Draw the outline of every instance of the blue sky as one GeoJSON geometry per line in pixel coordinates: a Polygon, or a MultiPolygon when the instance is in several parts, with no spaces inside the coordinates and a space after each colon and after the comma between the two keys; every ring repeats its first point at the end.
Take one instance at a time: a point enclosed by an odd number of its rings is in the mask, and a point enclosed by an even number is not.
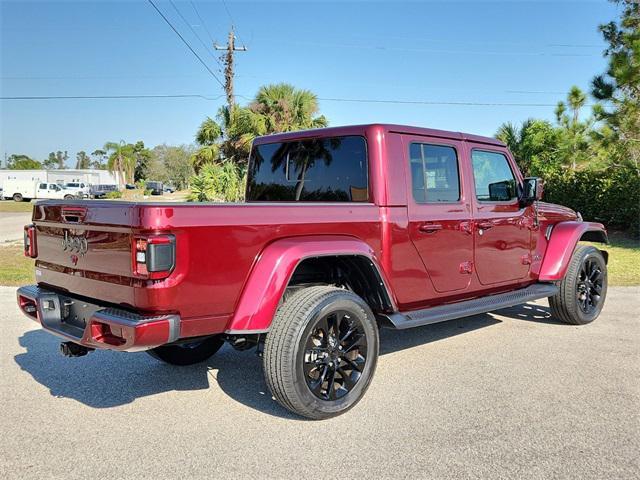
{"type": "MultiPolygon", "coordinates": [[[[333,125],[378,122],[402,123],[491,135],[503,121],[520,121],[530,116],[553,119],[553,106],[441,105],[343,102],[329,98],[442,102],[555,104],[574,83],[586,90],[592,77],[606,68],[601,55],[604,45],[596,26],[617,17],[617,8],[606,1],[490,2],[244,2],[225,0],[235,22],[240,44],[245,43],[250,51],[237,54],[236,93],[251,97],[262,84],[283,81],[314,91],[320,99],[321,110],[333,125]]],[[[79,150],[90,152],[109,141],[144,141],[146,145],[192,143],[197,126],[208,115],[213,116],[224,101],[222,88],[190,52],[147,1],[55,2],[1,1],[1,96],[50,96],[196,94],[219,99],[34,100],[30,101],[0,100],[0,154],[23,153],[41,159],[53,150],[68,150],[72,159],[79,150]]],[[[221,0],[193,1],[205,24],[199,20],[191,2],[173,1],[207,46],[210,36],[224,44],[230,21],[221,0]]],[[[220,68],[167,0],[154,1],[221,80],[220,68]]]]}

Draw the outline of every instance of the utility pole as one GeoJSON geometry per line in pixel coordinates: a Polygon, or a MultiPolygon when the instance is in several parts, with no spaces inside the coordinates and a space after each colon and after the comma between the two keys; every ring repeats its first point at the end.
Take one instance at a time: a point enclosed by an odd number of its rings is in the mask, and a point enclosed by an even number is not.
{"type": "Polygon", "coordinates": [[[234,71],[234,52],[239,51],[247,51],[246,46],[238,47],[235,46],[235,37],[233,25],[228,36],[228,42],[226,46],[221,46],[217,44],[213,45],[215,50],[223,51],[227,52],[223,56],[223,61],[225,65],[225,89],[229,110],[233,109],[234,103],[233,87],[234,71]]]}

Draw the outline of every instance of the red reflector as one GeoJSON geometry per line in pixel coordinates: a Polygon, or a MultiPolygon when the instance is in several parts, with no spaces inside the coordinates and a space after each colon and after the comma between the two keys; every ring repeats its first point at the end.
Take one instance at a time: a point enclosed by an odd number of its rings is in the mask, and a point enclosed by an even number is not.
{"type": "Polygon", "coordinates": [[[37,257],[36,238],[36,234],[35,225],[31,224],[24,227],[24,254],[26,257],[35,258],[37,257]]]}
{"type": "Polygon", "coordinates": [[[27,315],[37,320],[37,307],[35,301],[29,298],[19,295],[19,306],[22,311],[27,315]]]}

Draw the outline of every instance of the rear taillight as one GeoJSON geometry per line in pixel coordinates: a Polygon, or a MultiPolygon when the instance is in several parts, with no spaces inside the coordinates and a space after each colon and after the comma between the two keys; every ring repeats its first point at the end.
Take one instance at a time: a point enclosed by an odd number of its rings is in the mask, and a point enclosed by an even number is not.
{"type": "Polygon", "coordinates": [[[24,256],[32,258],[36,258],[37,254],[36,241],[36,234],[35,225],[31,224],[24,227],[24,256]]]}
{"type": "Polygon", "coordinates": [[[134,237],[133,254],[134,274],[152,279],[162,279],[167,277],[175,267],[176,250],[175,245],[175,236],[166,234],[140,236],[134,237]]]}

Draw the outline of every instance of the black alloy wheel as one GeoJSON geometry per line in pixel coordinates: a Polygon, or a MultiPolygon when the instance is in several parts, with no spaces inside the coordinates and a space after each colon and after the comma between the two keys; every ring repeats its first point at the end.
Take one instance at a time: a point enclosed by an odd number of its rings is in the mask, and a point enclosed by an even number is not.
{"type": "Polygon", "coordinates": [[[364,300],[353,292],[337,287],[327,285],[302,288],[286,297],[276,313],[265,341],[263,364],[266,382],[276,401],[294,413],[312,419],[323,419],[343,414],[359,402],[364,395],[373,377],[377,362],[379,347],[378,325],[371,309],[364,300]]]}
{"type": "Polygon", "coordinates": [[[598,317],[604,305],[607,289],[607,266],[605,258],[602,252],[593,246],[579,245],[575,249],[571,258],[564,278],[558,282],[558,293],[548,299],[553,316],[567,323],[575,325],[583,325],[591,322],[598,317]]]}
{"type": "Polygon", "coordinates": [[[578,281],[576,284],[576,292],[578,305],[582,312],[588,315],[597,309],[599,303],[602,297],[603,285],[603,273],[598,262],[591,258],[587,258],[582,264],[579,274],[578,281]]]}
{"type": "Polygon", "coordinates": [[[313,394],[321,400],[335,400],[341,398],[353,389],[361,378],[367,359],[367,340],[360,320],[344,310],[339,310],[320,317],[308,335],[304,352],[304,370],[306,383],[313,394]]]}

